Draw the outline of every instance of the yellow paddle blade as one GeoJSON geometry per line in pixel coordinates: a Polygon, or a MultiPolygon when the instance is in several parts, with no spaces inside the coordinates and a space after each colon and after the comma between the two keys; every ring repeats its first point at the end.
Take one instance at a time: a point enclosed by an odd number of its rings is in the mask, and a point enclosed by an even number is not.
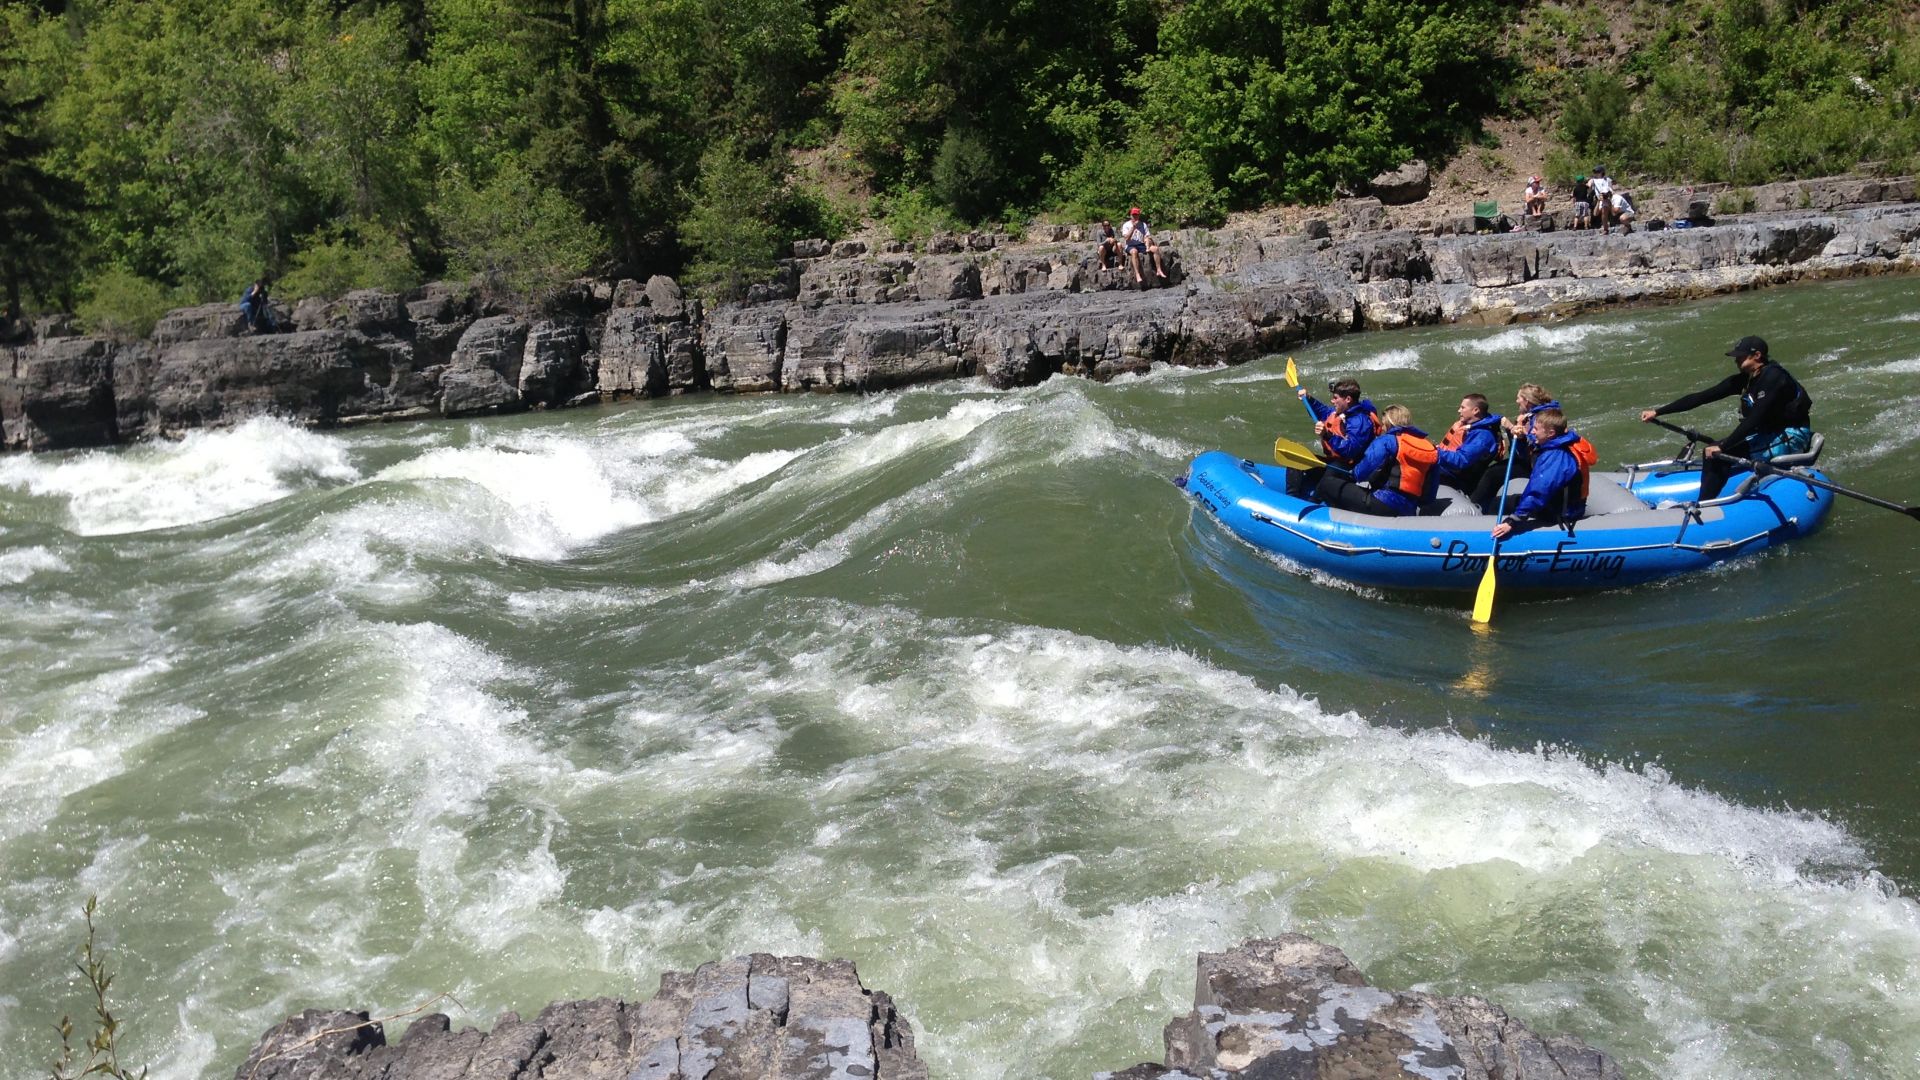
{"type": "Polygon", "coordinates": [[[1298,372],[1293,358],[1289,357],[1286,362],[1285,373],[1285,378],[1287,383],[1290,388],[1297,388],[1299,384],[1298,377],[1298,372]]]}
{"type": "Polygon", "coordinates": [[[1487,568],[1479,584],[1472,615],[1472,622],[1482,624],[1489,623],[1492,614],[1495,592],[1495,570],[1494,566],[1497,550],[1495,554],[1489,556],[1487,568]]]}
{"type": "Polygon", "coordinates": [[[1323,467],[1326,463],[1305,446],[1282,437],[1276,439],[1274,446],[1276,464],[1297,469],[1307,469],[1323,467]]]}

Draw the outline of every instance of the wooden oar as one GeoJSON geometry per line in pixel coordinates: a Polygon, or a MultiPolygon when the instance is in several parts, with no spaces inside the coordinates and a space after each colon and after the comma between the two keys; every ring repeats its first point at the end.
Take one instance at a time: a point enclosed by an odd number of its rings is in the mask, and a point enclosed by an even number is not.
{"type": "MultiPolygon", "coordinates": [[[[1744,467],[1762,475],[1779,475],[1791,477],[1809,485],[1902,513],[1920,521],[1920,506],[1908,506],[1855,491],[1821,479],[1802,469],[1776,466],[1767,462],[1740,457],[1722,451],[1717,455],[1737,466],[1744,467]]],[[[1711,445],[1714,440],[1698,432],[1654,418],[1648,422],[1682,435],[1694,442],[1711,445]]]]}

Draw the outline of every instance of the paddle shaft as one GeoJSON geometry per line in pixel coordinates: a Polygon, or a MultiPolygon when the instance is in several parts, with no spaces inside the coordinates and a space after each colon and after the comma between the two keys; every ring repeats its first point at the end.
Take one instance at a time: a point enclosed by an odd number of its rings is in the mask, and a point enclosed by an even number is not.
{"type": "MultiPolygon", "coordinates": [[[[1852,490],[1820,479],[1800,469],[1778,467],[1765,462],[1745,458],[1722,451],[1717,455],[1734,464],[1747,468],[1757,473],[1788,476],[1810,485],[1874,505],[1902,513],[1920,521],[1920,506],[1907,506],[1852,490]]],[[[1684,436],[1694,442],[1712,445],[1715,441],[1704,435],[1687,428],[1662,421],[1656,417],[1649,422],[1684,436]]]]}
{"type": "MultiPolygon", "coordinates": [[[[1496,537],[1491,548],[1486,569],[1476,596],[1476,601],[1472,617],[1474,622],[1483,623],[1490,622],[1492,605],[1496,587],[1496,576],[1495,567],[1502,539],[1496,537]]],[[[1509,443],[1507,461],[1498,504],[1497,518],[1504,521],[1506,501],[1518,448],[1516,440],[1509,443]]]]}

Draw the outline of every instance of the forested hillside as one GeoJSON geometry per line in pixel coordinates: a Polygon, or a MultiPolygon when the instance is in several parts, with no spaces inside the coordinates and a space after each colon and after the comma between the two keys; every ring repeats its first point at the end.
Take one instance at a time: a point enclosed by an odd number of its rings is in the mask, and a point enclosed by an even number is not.
{"type": "Polygon", "coordinates": [[[0,264],[10,309],[77,308],[96,329],[135,329],[168,305],[237,296],[247,280],[270,274],[284,297],[471,274],[528,297],[582,272],[677,273],[722,295],[767,269],[785,241],[878,220],[902,238],[957,224],[1116,215],[1139,202],[1164,226],[1277,203],[1322,201],[1416,155],[1439,161],[1474,148],[1491,116],[1535,115],[1551,121],[1560,173],[1600,157],[1642,178],[1750,183],[1857,168],[1914,169],[1920,144],[1920,17],[1910,0],[1683,0],[1677,3],[1503,2],[1477,0],[0,0],[0,264]]]}

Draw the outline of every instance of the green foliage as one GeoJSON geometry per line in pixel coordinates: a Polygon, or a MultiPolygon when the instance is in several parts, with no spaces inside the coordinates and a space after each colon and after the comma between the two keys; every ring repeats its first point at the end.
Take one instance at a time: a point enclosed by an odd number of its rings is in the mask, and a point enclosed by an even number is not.
{"type": "Polygon", "coordinates": [[[51,1080],[75,1080],[88,1075],[107,1077],[111,1080],[144,1080],[148,1070],[131,1071],[121,1064],[117,1044],[120,1022],[110,1009],[107,998],[114,977],[107,969],[105,952],[97,948],[94,918],[97,908],[96,898],[90,895],[83,909],[87,931],[77,968],[86,980],[93,996],[94,1030],[81,1047],[75,1047],[73,1040],[75,1031],[70,1016],[63,1016],[57,1026],[61,1041],[61,1052],[48,1067],[51,1080]],[[84,1059],[78,1052],[84,1048],[84,1059]]]}
{"type": "Polygon", "coordinates": [[[279,280],[277,293],[290,301],[310,296],[334,298],[357,289],[373,288],[402,293],[422,281],[406,243],[395,233],[370,224],[351,233],[338,227],[327,227],[304,238],[291,261],[291,267],[279,280]]]}
{"type": "Polygon", "coordinates": [[[606,236],[560,193],[539,183],[522,167],[509,163],[484,185],[476,187],[457,177],[448,179],[434,213],[442,229],[450,270],[457,275],[480,277],[483,287],[497,295],[540,303],[552,297],[569,281],[589,271],[606,252],[606,236]]]}
{"type": "Polygon", "coordinates": [[[1920,27],[1907,0],[1690,0],[1608,9],[1580,0],[939,0],[427,0],[317,4],[302,0],[0,0],[0,274],[8,295],[64,304],[83,292],[104,321],[124,327],[143,289],[183,302],[229,298],[262,273],[312,293],[411,280],[415,273],[480,272],[498,289],[540,292],[589,267],[629,275],[691,271],[712,284],[737,280],[787,237],[844,234],[871,208],[903,239],[997,218],[1114,216],[1137,202],[1161,225],[1219,222],[1230,209],[1325,199],[1418,155],[1438,162],[1472,144],[1495,109],[1562,114],[1548,171],[1567,176],[1600,161],[1632,176],[1755,184],[1878,163],[1893,171],[1920,167],[1920,27]],[[888,192],[868,207],[856,195],[839,204],[775,167],[801,146],[833,153],[835,189],[888,192]],[[734,184],[713,174],[714,153],[757,164],[734,184]],[[1630,34],[1632,49],[1616,54],[1606,32],[1630,34]]]}
{"type": "MultiPolygon", "coordinates": [[[[147,337],[159,319],[175,306],[177,297],[163,284],[118,267],[110,267],[86,282],[81,289],[83,297],[76,312],[82,325],[89,333],[125,340],[147,337]]],[[[235,289],[236,302],[240,291],[235,289]]]]}
{"type": "Polygon", "coordinates": [[[1009,178],[986,139],[978,132],[966,127],[953,126],[948,128],[931,170],[931,192],[934,198],[952,210],[964,221],[983,222],[1005,206],[1009,178]]]}
{"type": "Polygon", "coordinates": [[[1559,125],[1559,135],[1576,153],[1591,157],[1603,153],[1607,148],[1617,146],[1622,123],[1627,117],[1631,97],[1625,82],[1616,72],[1601,70],[1586,73],[1578,82],[1574,91],[1563,107],[1559,125]]]}
{"type": "Polygon", "coordinates": [[[739,299],[751,284],[766,280],[774,272],[781,232],[776,221],[785,199],[781,171],[769,163],[752,160],[737,140],[728,139],[712,146],[703,157],[690,210],[681,224],[681,233],[695,254],[686,274],[688,282],[721,300],[739,299]]]}
{"type": "Polygon", "coordinates": [[[918,246],[935,234],[952,231],[959,227],[959,222],[927,193],[917,188],[901,188],[882,200],[882,214],[890,235],[896,240],[918,246]]]}
{"type": "Polygon", "coordinates": [[[1619,68],[1594,71],[1565,103],[1559,136],[1579,154],[1643,176],[1749,185],[1846,172],[1869,160],[1906,161],[1920,153],[1920,121],[1916,121],[1912,89],[1920,77],[1920,26],[1895,3],[1855,0],[1809,3],[1790,0],[1695,0],[1674,6],[1665,25],[1619,68]]]}

